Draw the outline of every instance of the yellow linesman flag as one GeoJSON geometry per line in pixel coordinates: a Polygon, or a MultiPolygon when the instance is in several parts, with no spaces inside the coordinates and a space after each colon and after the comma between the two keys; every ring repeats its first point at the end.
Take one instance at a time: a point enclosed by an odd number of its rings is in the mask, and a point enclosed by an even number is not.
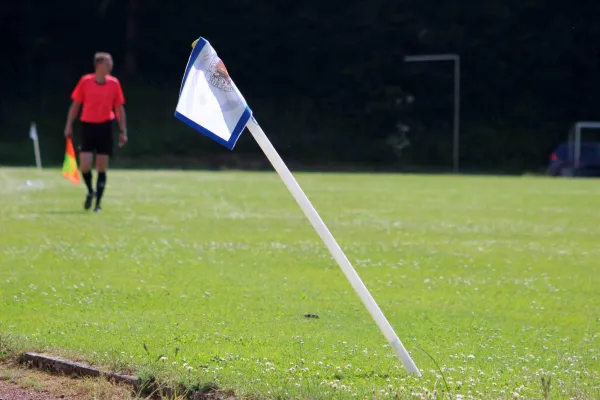
{"type": "Polygon", "coordinates": [[[69,180],[75,185],[78,185],[80,182],[80,178],[74,149],[72,141],[69,137],[66,144],[66,151],[62,171],[63,176],[69,180]]]}

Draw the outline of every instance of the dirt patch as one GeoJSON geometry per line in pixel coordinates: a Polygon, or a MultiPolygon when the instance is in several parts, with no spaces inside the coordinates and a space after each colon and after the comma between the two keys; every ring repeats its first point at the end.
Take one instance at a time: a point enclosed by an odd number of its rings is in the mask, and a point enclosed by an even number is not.
{"type": "Polygon", "coordinates": [[[0,399],[3,400],[54,400],[61,397],[59,396],[53,396],[49,394],[42,392],[35,392],[37,391],[22,388],[16,384],[4,381],[0,381],[0,399]]]}
{"type": "Polygon", "coordinates": [[[98,369],[82,361],[72,361],[48,354],[26,353],[11,361],[0,362],[0,400],[7,400],[88,399],[102,400],[117,399],[135,399],[180,400],[184,399],[195,400],[236,400],[233,392],[220,390],[216,387],[210,386],[198,391],[189,392],[179,384],[175,383],[170,384],[158,382],[153,380],[142,385],[141,379],[135,376],[119,374],[98,369]]]}
{"type": "Polygon", "coordinates": [[[42,400],[71,399],[75,400],[94,399],[102,400],[125,399],[136,399],[130,386],[110,383],[105,378],[88,378],[74,379],[70,377],[50,374],[10,364],[0,364],[0,399],[13,400],[42,400]]]}

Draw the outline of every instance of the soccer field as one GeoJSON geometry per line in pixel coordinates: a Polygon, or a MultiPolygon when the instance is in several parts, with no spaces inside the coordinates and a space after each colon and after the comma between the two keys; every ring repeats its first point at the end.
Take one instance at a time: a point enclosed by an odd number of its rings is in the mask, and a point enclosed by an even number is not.
{"type": "Polygon", "coordinates": [[[146,378],[152,376],[189,385],[213,383],[242,395],[272,398],[410,398],[412,392],[430,398],[446,390],[442,372],[454,398],[501,399],[544,399],[543,378],[551,377],[550,399],[600,399],[600,180],[389,175],[295,174],[298,180],[423,373],[422,379],[407,375],[353,289],[277,175],[273,173],[143,171],[109,171],[102,213],[83,212],[84,189],[71,184],[56,170],[0,169],[0,338],[29,350],[45,350],[122,370],[128,368],[146,378]]]}

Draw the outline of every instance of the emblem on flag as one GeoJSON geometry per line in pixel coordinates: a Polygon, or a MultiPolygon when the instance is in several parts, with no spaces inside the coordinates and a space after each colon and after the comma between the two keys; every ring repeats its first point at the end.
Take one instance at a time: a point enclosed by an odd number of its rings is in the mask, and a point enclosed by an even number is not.
{"type": "Polygon", "coordinates": [[[231,84],[231,79],[225,66],[223,62],[215,55],[210,62],[209,67],[209,71],[211,74],[209,81],[212,85],[225,92],[232,92],[235,90],[231,84]]]}

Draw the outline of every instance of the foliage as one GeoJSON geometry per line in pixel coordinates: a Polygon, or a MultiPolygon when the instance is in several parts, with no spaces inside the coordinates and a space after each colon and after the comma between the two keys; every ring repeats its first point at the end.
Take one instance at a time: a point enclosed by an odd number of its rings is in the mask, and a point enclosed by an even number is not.
{"type": "MultiPolygon", "coordinates": [[[[26,136],[29,121],[48,121],[42,133],[49,160],[60,162],[60,143],[69,96],[78,76],[90,70],[93,51],[104,50],[115,54],[116,74],[123,82],[131,113],[131,152],[122,154],[142,163],[161,162],[156,153],[202,158],[204,154],[225,153],[224,149],[210,145],[172,117],[179,85],[192,40],[202,35],[212,42],[271,138],[285,150],[288,158],[307,165],[340,162],[400,167],[413,165],[446,168],[452,165],[452,67],[450,63],[405,64],[404,54],[459,53],[462,59],[461,164],[467,169],[514,171],[540,168],[554,145],[564,140],[571,125],[578,120],[599,119],[596,97],[600,89],[598,8],[593,1],[584,1],[567,8],[558,0],[490,0],[441,3],[430,0],[294,2],[168,2],[153,0],[62,2],[26,0],[2,3],[0,33],[6,39],[0,66],[2,93],[0,116],[0,164],[29,164],[31,155],[26,136]],[[400,103],[410,95],[416,100],[413,104],[400,103]],[[398,141],[409,144],[398,151],[398,141]],[[398,125],[410,128],[400,134],[398,125]]],[[[260,149],[248,143],[244,150],[257,155],[260,149]]]]}

